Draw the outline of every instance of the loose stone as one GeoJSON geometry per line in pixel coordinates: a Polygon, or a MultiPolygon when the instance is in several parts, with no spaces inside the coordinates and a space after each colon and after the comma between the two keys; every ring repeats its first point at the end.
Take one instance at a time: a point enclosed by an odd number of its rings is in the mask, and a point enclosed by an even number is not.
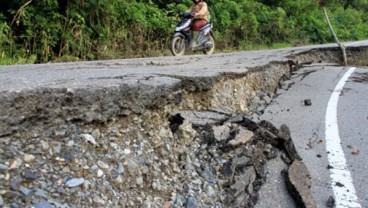
{"type": "Polygon", "coordinates": [[[47,142],[43,141],[41,141],[41,147],[43,151],[48,151],[49,147],[49,144],[47,142]]]}
{"type": "Polygon", "coordinates": [[[94,145],[95,146],[97,146],[97,143],[95,139],[92,135],[88,134],[82,134],[81,136],[85,141],[90,143],[94,145]]]}
{"type": "Polygon", "coordinates": [[[124,149],[124,154],[127,155],[131,154],[131,150],[127,149],[124,149]]]}
{"type": "Polygon", "coordinates": [[[186,202],[186,208],[196,208],[197,207],[197,203],[195,199],[192,197],[188,197],[187,201],[186,202]]]}
{"type": "Polygon", "coordinates": [[[101,161],[98,161],[97,163],[100,168],[104,169],[108,169],[109,167],[109,165],[101,161]]]}
{"type": "Polygon", "coordinates": [[[0,171],[4,171],[8,169],[8,166],[3,164],[0,164],[0,171]]]}
{"type": "Polygon", "coordinates": [[[170,201],[166,201],[163,206],[163,208],[172,208],[173,206],[171,202],[170,201]]]}
{"type": "Polygon", "coordinates": [[[144,182],[142,177],[138,177],[136,180],[137,185],[142,185],[143,183],[144,182]]]}
{"type": "Polygon", "coordinates": [[[53,208],[53,206],[48,202],[44,201],[44,202],[39,203],[34,206],[34,208],[53,208]]]}
{"type": "Polygon", "coordinates": [[[119,175],[120,174],[124,173],[125,170],[123,165],[119,164],[118,171],[119,175]]]}
{"type": "Polygon", "coordinates": [[[22,184],[22,180],[21,178],[17,178],[13,180],[12,180],[10,184],[10,186],[11,190],[16,191],[19,189],[21,182],[22,184]]]}
{"type": "Polygon", "coordinates": [[[75,178],[70,180],[69,179],[66,183],[66,186],[70,188],[78,186],[84,183],[85,179],[83,178],[75,178]]]}
{"type": "Polygon", "coordinates": [[[62,144],[61,142],[51,142],[51,147],[53,151],[54,154],[59,154],[61,152],[62,144]]]}
{"type": "Polygon", "coordinates": [[[9,167],[8,170],[10,170],[17,169],[21,167],[23,163],[21,159],[20,158],[16,158],[9,167]]]}
{"type": "Polygon", "coordinates": [[[26,170],[24,174],[24,178],[29,180],[33,180],[37,178],[37,175],[34,171],[26,170]]]}
{"type": "Polygon", "coordinates": [[[30,197],[35,191],[33,189],[29,189],[22,186],[20,186],[19,191],[26,197],[30,197]]]}
{"type": "Polygon", "coordinates": [[[35,156],[30,154],[25,154],[23,160],[28,163],[34,160],[35,158],[35,156]]]}
{"type": "Polygon", "coordinates": [[[102,170],[100,169],[98,169],[97,172],[97,177],[99,178],[103,176],[104,174],[102,170]]]}

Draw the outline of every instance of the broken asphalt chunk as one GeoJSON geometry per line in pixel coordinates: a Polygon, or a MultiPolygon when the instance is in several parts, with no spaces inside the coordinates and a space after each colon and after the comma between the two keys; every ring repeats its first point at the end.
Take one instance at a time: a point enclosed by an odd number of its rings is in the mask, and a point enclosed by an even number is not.
{"type": "Polygon", "coordinates": [[[298,160],[294,160],[294,161],[291,165],[288,170],[288,173],[286,179],[287,187],[289,192],[293,197],[299,208],[300,207],[315,208],[317,207],[310,190],[311,185],[311,181],[310,174],[307,168],[303,162],[298,160]]]}

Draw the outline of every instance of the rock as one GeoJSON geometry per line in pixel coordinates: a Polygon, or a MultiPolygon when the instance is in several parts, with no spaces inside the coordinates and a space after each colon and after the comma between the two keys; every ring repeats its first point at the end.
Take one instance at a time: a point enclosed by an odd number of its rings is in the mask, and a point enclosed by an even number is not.
{"type": "Polygon", "coordinates": [[[312,101],[309,99],[305,99],[304,101],[304,105],[307,106],[311,106],[312,105],[312,101]]]}
{"type": "Polygon", "coordinates": [[[59,142],[54,141],[52,142],[51,143],[51,147],[53,151],[54,154],[59,154],[61,152],[62,144],[63,143],[59,142]]]}
{"type": "Polygon", "coordinates": [[[94,138],[97,138],[95,139],[99,140],[101,136],[101,133],[99,129],[94,129],[91,136],[94,138]]]}
{"type": "Polygon", "coordinates": [[[49,147],[49,144],[47,142],[43,141],[41,141],[41,147],[43,151],[48,151],[49,147]]]}
{"type": "Polygon", "coordinates": [[[123,182],[123,177],[120,175],[117,176],[117,177],[113,179],[113,182],[116,184],[122,184],[123,182]]]}
{"type": "Polygon", "coordinates": [[[2,197],[6,200],[4,201],[13,200],[19,198],[21,196],[18,192],[14,191],[6,191],[6,192],[2,194],[2,197]]]}
{"type": "Polygon", "coordinates": [[[283,145],[286,152],[289,157],[292,161],[295,160],[302,160],[301,156],[298,153],[294,144],[294,143],[290,138],[290,140],[286,142],[285,141],[283,145]]]}
{"type": "Polygon", "coordinates": [[[166,201],[163,206],[163,208],[173,208],[173,206],[171,202],[170,201],[166,201]]]}
{"type": "Polygon", "coordinates": [[[236,134],[235,138],[229,141],[229,144],[235,147],[241,145],[247,144],[247,143],[251,142],[254,136],[254,134],[253,132],[243,128],[244,127],[240,127],[237,134],[236,134]]]}
{"type": "Polygon", "coordinates": [[[19,208],[20,206],[16,203],[11,203],[10,208],[19,208]]]}
{"type": "Polygon", "coordinates": [[[44,202],[39,203],[35,205],[34,204],[34,208],[53,208],[53,206],[48,202],[44,201],[44,202]]]}
{"type": "Polygon", "coordinates": [[[177,194],[175,200],[175,207],[183,207],[186,201],[184,196],[180,194],[177,194]]]}
{"type": "Polygon", "coordinates": [[[183,124],[179,126],[178,134],[180,139],[184,144],[189,145],[193,140],[197,134],[197,131],[194,130],[191,123],[190,123],[186,120],[184,120],[183,124]]]}
{"type": "Polygon", "coordinates": [[[253,192],[253,184],[256,178],[256,173],[254,169],[255,168],[248,168],[245,172],[245,173],[235,177],[235,183],[230,187],[235,190],[234,197],[237,197],[240,193],[245,191],[250,194],[254,193],[253,192]]]}
{"type": "Polygon", "coordinates": [[[136,184],[138,185],[142,185],[144,182],[143,177],[138,177],[136,180],[136,184]]]}
{"type": "Polygon", "coordinates": [[[235,120],[234,123],[238,124],[246,128],[251,131],[253,131],[253,132],[257,130],[259,126],[253,119],[246,116],[243,116],[241,120],[235,120]]]}
{"type": "Polygon", "coordinates": [[[213,127],[211,125],[207,124],[202,127],[200,132],[199,133],[201,140],[206,143],[210,145],[216,142],[217,141],[214,134],[213,127]]]}
{"type": "Polygon", "coordinates": [[[288,142],[291,138],[290,134],[290,130],[288,126],[284,124],[283,123],[280,127],[279,131],[278,132],[278,137],[285,142],[288,142]]]}
{"type": "Polygon", "coordinates": [[[24,178],[29,180],[33,180],[37,178],[37,175],[35,171],[26,170],[24,173],[24,178]]]}
{"type": "Polygon", "coordinates": [[[35,195],[42,197],[46,199],[48,198],[48,196],[44,190],[40,189],[37,189],[36,187],[35,191],[35,195]]]}
{"type": "Polygon", "coordinates": [[[104,207],[104,206],[106,203],[107,202],[99,197],[97,197],[93,199],[93,203],[95,207],[104,207]]]}
{"type": "Polygon", "coordinates": [[[71,141],[68,141],[66,145],[69,147],[75,146],[73,145],[75,144],[74,140],[69,140],[71,141]]]}
{"type": "Polygon", "coordinates": [[[24,161],[28,163],[34,160],[35,158],[35,156],[30,154],[25,154],[23,158],[24,161]]]}
{"type": "Polygon", "coordinates": [[[274,135],[278,135],[278,131],[280,131],[269,121],[263,120],[259,122],[259,126],[264,128],[271,132],[274,135]]]}
{"type": "Polygon", "coordinates": [[[22,179],[18,177],[19,178],[16,178],[10,182],[10,189],[14,191],[18,191],[21,183],[22,183],[22,179]]]}
{"type": "Polygon", "coordinates": [[[188,197],[186,203],[186,208],[196,208],[197,207],[197,203],[194,197],[188,197]]]}
{"type": "Polygon", "coordinates": [[[29,197],[33,195],[35,191],[36,190],[26,188],[22,186],[20,186],[19,190],[25,197],[29,197]]]}
{"type": "Polygon", "coordinates": [[[294,83],[295,85],[295,82],[291,80],[287,80],[283,82],[281,88],[285,90],[289,89],[294,83]]]}
{"type": "Polygon", "coordinates": [[[327,201],[326,206],[327,208],[331,208],[335,207],[335,200],[333,196],[330,196],[327,201]]]}
{"type": "Polygon", "coordinates": [[[100,169],[98,169],[97,172],[97,177],[99,178],[103,176],[104,174],[104,172],[100,169]]]}
{"type": "Polygon", "coordinates": [[[109,165],[101,161],[98,161],[97,164],[100,168],[104,169],[108,169],[109,167],[109,165]]]}
{"type": "Polygon", "coordinates": [[[216,178],[214,174],[208,166],[205,166],[203,169],[203,171],[200,171],[200,174],[204,179],[205,180],[209,183],[214,184],[216,184],[216,178]]]}
{"type": "Polygon", "coordinates": [[[16,158],[11,164],[8,169],[8,170],[12,170],[17,169],[21,167],[23,163],[21,159],[20,158],[16,158]]]}
{"type": "Polygon", "coordinates": [[[85,179],[83,178],[74,178],[72,179],[71,179],[66,182],[66,186],[70,188],[82,185],[85,181],[85,179]]]}
{"type": "Polygon", "coordinates": [[[71,162],[72,162],[74,158],[74,154],[70,152],[65,152],[67,153],[64,153],[63,157],[66,161],[71,162]]]}
{"type": "Polygon", "coordinates": [[[123,165],[121,164],[119,164],[118,171],[119,174],[123,174],[125,170],[123,165]]]}
{"type": "Polygon", "coordinates": [[[216,197],[216,192],[214,188],[210,185],[207,185],[205,189],[205,191],[208,197],[216,197]]]}
{"type": "Polygon", "coordinates": [[[262,101],[263,100],[267,103],[265,104],[270,104],[272,100],[272,98],[270,96],[266,95],[262,97],[262,101]]]}
{"type": "Polygon", "coordinates": [[[267,129],[263,127],[259,127],[255,133],[259,135],[258,137],[267,143],[268,143],[274,146],[279,146],[279,140],[277,134],[272,133],[272,132],[267,129]]]}
{"type": "Polygon", "coordinates": [[[229,116],[223,113],[212,112],[208,111],[193,111],[187,110],[189,111],[183,111],[175,112],[170,115],[175,115],[179,114],[182,118],[190,123],[195,127],[202,127],[206,125],[207,124],[213,125],[220,124],[227,120],[229,116]]]}
{"type": "Polygon", "coordinates": [[[99,146],[98,145],[95,139],[92,135],[88,134],[81,134],[82,139],[86,140],[85,141],[90,143],[95,146],[99,146]]]}
{"type": "Polygon", "coordinates": [[[66,135],[66,130],[58,130],[54,132],[54,135],[58,137],[62,137],[66,135]]]}
{"type": "Polygon", "coordinates": [[[213,132],[216,140],[219,142],[227,140],[230,136],[230,131],[231,125],[232,124],[228,123],[220,126],[214,126],[213,128],[213,132]]]}
{"type": "Polygon", "coordinates": [[[312,208],[316,208],[317,207],[312,195],[310,188],[311,186],[311,180],[309,172],[306,167],[304,163],[298,160],[294,160],[294,161],[290,166],[288,170],[287,178],[286,178],[288,190],[290,194],[291,194],[298,205],[302,207],[312,208]]]}
{"type": "Polygon", "coordinates": [[[125,155],[130,155],[131,154],[131,150],[129,149],[124,149],[123,152],[125,155]]]}
{"type": "Polygon", "coordinates": [[[0,172],[6,171],[8,169],[8,165],[0,164],[0,172]]]}
{"type": "Polygon", "coordinates": [[[4,202],[2,196],[0,194],[0,206],[1,208],[4,204],[4,202]]]}

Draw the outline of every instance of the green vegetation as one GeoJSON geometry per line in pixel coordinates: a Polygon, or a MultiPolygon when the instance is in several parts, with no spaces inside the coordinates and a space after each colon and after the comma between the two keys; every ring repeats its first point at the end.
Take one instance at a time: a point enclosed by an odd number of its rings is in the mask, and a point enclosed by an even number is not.
{"type": "MultiPolygon", "coordinates": [[[[192,2],[191,0],[79,0],[75,1],[61,0],[0,0],[0,64],[20,64],[88,60],[141,57],[169,55],[168,46],[172,32],[178,20],[174,15],[187,9],[192,2]]],[[[217,51],[254,50],[262,48],[271,48],[290,47],[298,45],[330,43],[334,41],[325,19],[324,14],[317,0],[209,0],[208,3],[215,32],[217,51]]],[[[368,39],[368,0],[332,0],[330,1],[320,1],[321,5],[327,8],[331,22],[340,41],[347,41],[368,39]]]]}

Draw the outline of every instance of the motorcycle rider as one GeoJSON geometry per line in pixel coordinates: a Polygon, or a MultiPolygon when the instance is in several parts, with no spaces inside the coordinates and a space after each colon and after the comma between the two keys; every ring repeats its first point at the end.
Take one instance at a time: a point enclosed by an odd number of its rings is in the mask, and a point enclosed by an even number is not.
{"type": "Polygon", "coordinates": [[[202,27],[206,25],[209,21],[210,19],[210,15],[208,9],[207,3],[202,0],[193,0],[194,5],[189,8],[188,12],[190,12],[194,13],[194,17],[192,22],[191,24],[193,35],[193,39],[190,45],[191,45],[192,49],[197,43],[198,33],[202,27]]]}

